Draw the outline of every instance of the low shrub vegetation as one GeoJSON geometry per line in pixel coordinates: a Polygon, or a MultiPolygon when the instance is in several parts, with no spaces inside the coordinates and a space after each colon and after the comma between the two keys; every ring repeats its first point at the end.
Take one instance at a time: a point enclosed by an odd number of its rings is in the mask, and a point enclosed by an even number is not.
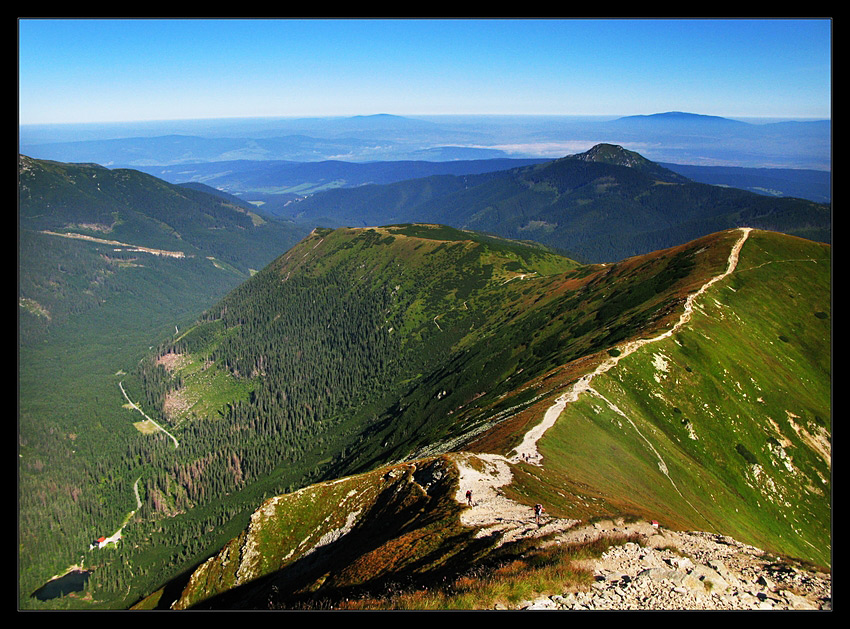
{"type": "Polygon", "coordinates": [[[527,540],[507,546],[496,555],[450,580],[412,586],[403,589],[387,588],[382,597],[370,596],[340,602],[337,608],[352,609],[396,609],[419,610],[442,609],[491,609],[495,607],[513,607],[533,598],[580,590],[589,587],[593,580],[593,573],[579,564],[581,560],[597,558],[613,546],[633,542],[640,543],[641,535],[623,535],[601,538],[578,544],[553,543],[542,547],[533,546],[540,540],[527,540]]]}

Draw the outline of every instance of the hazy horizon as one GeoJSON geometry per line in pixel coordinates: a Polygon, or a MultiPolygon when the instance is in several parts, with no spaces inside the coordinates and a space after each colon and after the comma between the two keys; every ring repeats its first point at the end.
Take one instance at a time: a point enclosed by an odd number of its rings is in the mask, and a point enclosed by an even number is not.
{"type": "MultiPolygon", "coordinates": [[[[294,115],[286,116],[222,116],[157,119],[95,120],[80,122],[44,122],[20,123],[20,127],[59,126],[100,126],[140,124],[170,124],[227,121],[276,121],[325,120],[387,116],[424,120],[436,119],[440,120],[476,118],[523,118],[532,119],[557,118],[593,121],[614,120],[623,117],[671,113],[669,110],[656,112],[636,112],[613,114],[481,114],[472,113],[456,114],[449,113],[439,114],[407,114],[403,115],[384,112],[319,116],[294,115]]],[[[754,124],[774,122],[797,121],[806,122],[813,121],[832,120],[830,116],[717,116],[743,122],[749,122],[754,124]]],[[[717,115],[695,112],[679,112],[698,115],[715,116],[717,115]]]]}

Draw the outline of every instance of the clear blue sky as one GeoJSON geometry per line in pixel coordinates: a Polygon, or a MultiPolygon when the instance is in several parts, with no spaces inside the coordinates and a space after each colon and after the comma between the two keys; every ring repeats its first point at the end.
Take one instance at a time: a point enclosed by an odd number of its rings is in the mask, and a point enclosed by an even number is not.
{"type": "Polygon", "coordinates": [[[779,117],[828,118],[831,114],[831,21],[826,20],[151,20],[56,20],[20,19],[19,24],[19,119],[21,123],[96,122],[228,117],[357,115],[498,114],[626,115],[678,111],[734,117],[779,117]]]}

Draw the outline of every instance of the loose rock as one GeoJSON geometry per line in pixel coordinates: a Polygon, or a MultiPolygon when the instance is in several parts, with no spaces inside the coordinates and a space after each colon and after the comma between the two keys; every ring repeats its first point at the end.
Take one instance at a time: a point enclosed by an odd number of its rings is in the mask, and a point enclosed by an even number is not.
{"type": "Polygon", "coordinates": [[[612,547],[598,559],[581,562],[594,572],[595,582],[585,591],[560,593],[549,598],[545,604],[524,604],[519,608],[572,610],[585,609],[632,610],[831,610],[831,575],[810,571],[728,537],[709,533],[665,531],[661,534],[647,531],[648,523],[638,522],[630,524],[598,522],[564,534],[562,542],[574,539],[586,540],[588,534],[642,534],[642,544],[629,543],[612,547]]]}

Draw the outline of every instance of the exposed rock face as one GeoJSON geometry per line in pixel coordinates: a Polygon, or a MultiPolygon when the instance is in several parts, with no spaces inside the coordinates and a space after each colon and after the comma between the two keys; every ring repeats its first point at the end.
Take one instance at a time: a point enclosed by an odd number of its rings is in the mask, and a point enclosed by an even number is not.
{"type": "Polygon", "coordinates": [[[625,610],[831,610],[831,575],[809,570],[722,535],[700,532],[680,532],[648,530],[648,523],[623,524],[598,527],[601,535],[641,533],[646,536],[643,544],[631,542],[613,547],[598,560],[587,562],[586,567],[592,569],[596,580],[587,591],[568,592],[523,603],[519,607],[524,609],[625,610]]]}

